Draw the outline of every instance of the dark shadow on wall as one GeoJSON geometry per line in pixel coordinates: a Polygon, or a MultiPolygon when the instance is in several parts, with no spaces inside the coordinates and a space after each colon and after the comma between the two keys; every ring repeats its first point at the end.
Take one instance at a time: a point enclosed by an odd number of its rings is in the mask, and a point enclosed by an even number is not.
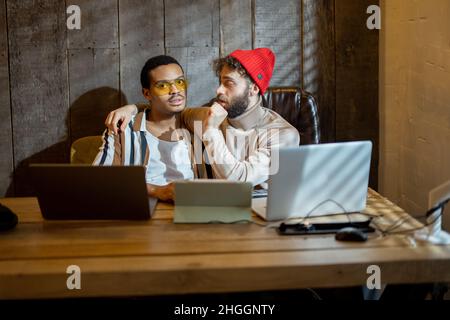
{"type": "Polygon", "coordinates": [[[84,94],[74,101],[70,108],[70,144],[82,137],[94,135],[101,135],[105,128],[104,122],[109,112],[121,106],[121,104],[127,104],[127,100],[124,94],[119,90],[107,87],[102,87],[90,91],[84,94]]]}
{"type": "Polygon", "coordinates": [[[65,122],[67,130],[66,139],[55,144],[21,161],[15,169],[13,179],[8,188],[6,195],[7,197],[34,196],[35,192],[30,179],[28,171],[28,166],[33,163],[70,163],[70,147],[73,142],[82,137],[96,135],[101,135],[105,128],[104,122],[108,113],[123,104],[127,104],[127,100],[124,94],[119,90],[107,87],[101,87],[87,92],[82,95],[72,103],[66,115],[65,122]]]}

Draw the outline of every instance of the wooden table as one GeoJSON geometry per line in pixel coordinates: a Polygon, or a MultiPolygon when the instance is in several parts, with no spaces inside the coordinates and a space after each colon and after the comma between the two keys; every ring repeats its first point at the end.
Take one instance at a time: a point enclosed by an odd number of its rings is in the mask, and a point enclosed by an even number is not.
{"type": "MultiPolygon", "coordinates": [[[[160,203],[153,219],[143,222],[121,221],[43,221],[36,198],[3,198],[0,202],[9,207],[19,215],[20,223],[15,230],[0,234],[0,299],[19,299],[40,298],[129,296],[269,290],[314,287],[339,287],[365,284],[369,275],[366,268],[371,265],[378,265],[381,269],[381,279],[383,283],[450,282],[450,246],[438,246],[417,242],[407,234],[384,236],[373,234],[368,242],[362,243],[337,242],[332,235],[312,236],[279,236],[274,228],[253,224],[215,225],[176,225],[172,223],[173,206],[160,203]],[[81,290],[68,290],[66,283],[68,276],[66,270],[69,265],[78,265],[81,270],[81,290]]],[[[387,227],[400,217],[408,217],[404,211],[373,191],[369,191],[366,213],[380,215],[375,221],[380,227],[387,227]]],[[[416,220],[409,219],[398,231],[420,225],[416,220]]]]}

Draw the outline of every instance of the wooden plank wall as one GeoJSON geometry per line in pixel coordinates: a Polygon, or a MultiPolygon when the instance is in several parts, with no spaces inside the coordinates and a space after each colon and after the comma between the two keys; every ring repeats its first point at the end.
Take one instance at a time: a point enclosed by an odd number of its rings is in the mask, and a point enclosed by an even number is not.
{"type": "Polygon", "coordinates": [[[252,49],[253,45],[253,25],[252,0],[243,0],[239,1],[231,0],[220,0],[220,21],[222,22],[220,25],[221,44],[220,46],[221,50],[220,54],[223,56],[237,49],[243,49],[245,50],[252,49]],[[229,21],[234,23],[226,23],[229,21]]]}
{"type": "Polygon", "coordinates": [[[12,118],[15,172],[15,189],[17,196],[32,193],[26,168],[30,162],[62,162],[67,160],[68,148],[68,112],[69,108],[68,99],[69,87],[67,81],[67,51],[65,17],[65,2],[57,0],[36,1],[30,0],[19,1],[7,0],[7,15],[9,47],[10,82],[12,110],[12,118]]]}
{"type": "Polygon", "coordinates": [[[0,139],[0,197],[10,190],[9,194],[22,195],[32,194],[24,168],[31,162],[68,162],[70,143],[83,136],[101,134],[106,113],[122,104],[143,101],[139,77],[142,66],[149,57],[164,53],[172,55],[181,62],[191,83],[188,92],[188,104],[192,106],[203,104],[215,95],[217,80],[211,67],[211,61],[238,48],[248,49],[265,46],[271,47],[278,56],[272,86],[303,86],[316,95],[319,105],[324,141],[333,141],[336,137],[335,114],[337,106],[345,106],[343,97],[336,102],[336,80],[340,70],[335,60],[336,42],[341,41],[349,29],[335,29],[335,23],[346,24],[345,18],[335,20],[334,0],[145,0],[0,0],[0,128],[2,132],[0,139]],[[81,7],[81,30],[67,30],[66,25],[66,9],[71,3],[81,7]],[[15,185],[9,180],[14,167],[15,185]]]}
{"type": "Polygon", "coordinates": [[[296,86],[300,85],[301,57],[301,32],[296,31],[301,29],[301,1],[281,0],[277,1],[267,0],[256,0],[255,15],[255,26],[254,47],[268,47],[272,49],[276,56],[276,62],[273,77],[271,81],[271,86],[296,86]]]}
{"type": "Polygon", "coordinates": [[[378,94],[378,44],[379,34],[378,30],[369,30],[366,26],[366,21],[369,16],[366,11],[370,5],[379,5],[379,0],[337,0],[336,5],[336,115],[336,141],[372,140],[373,145],[370,180],[370,187],[377,189],[378,185],[379,133],[378,94]]]}
{"type": "Polygon", "coordinates": [[[84,136],[97,135],[104,130],[103,122],[111,108],[120,106],[121,96],[119,81],[119,60],[118,13],[116,0],[99,0],[95,1],[85,0],[70,0],[66,5],[77,4],[81,7],[82,21],[81,30],[67,30],[69,76],[68,81],[69,86],[70,120],[70,143],[84,136]]]}
{"type": "Polygon", "coordinates": [[[304,89],[312,93],[318,102],[323,142],[363,140],[372,140],[373,146],[370,179],[370,186],[376,190],[378,185],[379,130],[378,107],[378,30],[369,30],[366,26],[367,15],[366,11],[369,5],[377,5],[380,1],[364,0],[302,0],[303,23],[302,42],[303,46],[302,71],[302,80],[304,89]]]}
{"type": "Polygon", "coordinates": [[[321,129],[321,138],[322,142],[335,142],[335,116],[336,98],[335,33],[334,0],[303,0],[303,42],[303,58],[302,62],[303,66],[302,80],[304,89],[314,95],[318,104],[321,129]]]}
{"type": "Polygon", "coordinates": [[[164,44],[164,2],[159,0],[119,0],[119,16],[120,26],[119,30],[120,50],[120,83],[123,94],[123,99],[120,104],[128,102],[145,102],[142,92],[140,81],[140,73],[143,66],[149,57],[160,55],[165,53],[164,44]]]}
{"type": "Polygon", "coordinates": [[[6,194],[9,186],[13,189],[12,181],[13,165],[12,135],[11,118],[10,93],[9,86],[9,75],[8,52],[7,23],[6,25],[6,5],[5,0],[0,0],[0,133],[1,131],[0,140],[0,196],[6,194]]]}
{"type": "Polygon", "coordinates": [[[166,53],[174,57],[183,65],[185,73],[190,81],[188,93],[188,103],[191,105],[201,105],[207,102],[215,96],[215,89],[217,82],[215,75],[211,67],[211,61],[219,57],[219,19],[217,16],[219,8],[219,0],[199,0],[186,2],[185,0],[165,0],[165,39],[166,53]]]}

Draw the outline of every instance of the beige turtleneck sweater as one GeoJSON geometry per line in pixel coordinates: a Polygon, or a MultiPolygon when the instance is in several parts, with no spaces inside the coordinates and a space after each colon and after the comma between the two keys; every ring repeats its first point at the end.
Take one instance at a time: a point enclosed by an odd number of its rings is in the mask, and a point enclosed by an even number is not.
{"type": "MultiPolygon", "coordinates": [[[[270,174],[275,174],[278,165],[270,162],[272,150],[283,147],[294,147],[299,146],[300,138],[298,131],[278,114],[272,110],[262,107],[262,97],[258,101],[247,109],[245,113],[233,119],[226,118],[221,124],[219,129],[209,129],[201,135],[215,178],[250,182],[255,186],[259,185],[263,188],[267,188],[266,182],[270,174]]],[[[191,132],[194,128],[194,121],[200,121],[205,118],[209,108],[189,108],[182,111],[182,120],[191,132]]]]}

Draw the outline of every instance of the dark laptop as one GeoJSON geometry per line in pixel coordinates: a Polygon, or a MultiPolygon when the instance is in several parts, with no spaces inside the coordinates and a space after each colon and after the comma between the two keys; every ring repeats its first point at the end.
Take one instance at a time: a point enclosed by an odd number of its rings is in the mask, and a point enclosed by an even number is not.
{"type": "Polygon", "coordinates": [[[145,166],[101,166],[58,164],[32,164],[29,168],[42,214],[45,219],[66,220],[102,220],[107,219],[130,220],[144,220],[149,219],[157,203],[156,199],[148,198],[145,179],[145,166]]]}

